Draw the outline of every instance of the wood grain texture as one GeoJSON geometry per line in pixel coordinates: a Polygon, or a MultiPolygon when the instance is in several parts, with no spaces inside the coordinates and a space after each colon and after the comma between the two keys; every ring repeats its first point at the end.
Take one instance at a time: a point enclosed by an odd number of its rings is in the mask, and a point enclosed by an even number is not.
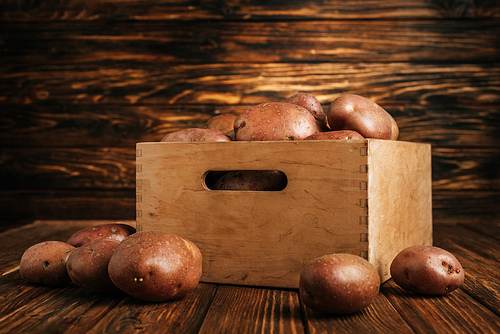
{"type": "Polygon", "coordinates": [[[437,25],[434,20],[357,20],[353,21],[323,20],[319,25],[317,20],[299,21],[193,21],[180,22],[173,20],[152,23],[147,21],[109,23],[101,20],[90,22],[60,22],[43,24],[34,32],[30,23],[10,23],[3,28],[11,32],[3,38],[2,52],[0,60],[4,62],[45,63],[57,62],[62,65],[85,63],[163,63],[168,62],[174,64],[184,63],[273,62],[391,62],[493,62],[499,60],[498,37],[500,29],[495,20],[444,20],[437,25]]]}
{"type": "Polygon", "coordinates": [[[135,189],[122,189],[116,190],[90,189],[84,190],[80,189],[60,190],[45,189],[43,190],[16,190],[10,191],[0,190],[0,195],[2,199],[0,202],[0,207],[3,213],[2,220],[25,219],[65,219],[135,219],[135,189]]]}
{"type": "Polygon", "coordinates": [[[216,294],[209,309],[199,333],[230,333],[236,331],[242,333],[304,333],[300,312],[300,306],[298,295],[295,291],[286,290],[262,289],[249,287],[229,286],[222,285],[218,287],[216,294]]]}
{"type": "Polygon", "coordinates": [[[155,333],[196,333],[204,321],[205,315],[210,305],[217,288],[215,285],[199,283],[196,288],[182,299],[178,300],[161,303],[145,303],[129,297],[122,300],[95,325],[87,333],[134,333],[138,332],[155,333]]]}
{"type": "MultiPolygon", "coordinates": [[[[47,287],[25,283],[16,269],[7,271],[9,264],[0,261],[0,294],[2,298],[0,305],[0,332],[39,333],[41,328],[44,332],[70,333],[98,333],[109,332],[132,333],[140,332],[163,333],[167,332],[186,333],[230,333],[234,332],[249,333],[263,332],[270,333],[351,333],[356,332],[387,333],[497,333],[500,329],[499,300],[500,288],[496,279],[498,264],[498,248],[490,247],[497,241],[489,235],[498,235],[498,226],[467,236],[464,230],[471,231],[470,227],[450,227],[437,224],[434,235],[436,245],[452,252],[463,264],[466,274],[465,285],[445,296],[421,296],[404,291],[391,280],[382,285],[380,292],[373,304],[360,312],[344,316],[328,316],[312,311],[299,301],[298,291],[200,283],[185,299],[163,303],[144,303],[123,295],[109,296],[96,294],[72,284],[62,287],[47,287]]],[[[2,257],[9,254],[20,254],[28,244],[54,238],[63,240],[74,230],[112,221],[79,221],[40,221],[0,233],[0,244],[7,246],[0,249],[2,257]]]]}
{"type": "MultiPolygon", "coordinates": [[[[184,104],[176,105],[149,105],[141,104],[133,105],[109,104],[105,105],[55,104],[31,104],[23,105],[9,104],[3,106],[4,112],[0,113],[0,142],[10,148],[21,147],[25,148],[46,147],[84,147],[101,149],[105,147],[133,148],[137,142],[159,141],[166,133],[190,127],[202,127],[209,118],[221,113],[239,114],[251,105],[219,105],[215,104],[199,105],[184,104]]],[[[396,120],[400,129],[399,141],[430,142],[435,147],[457,147],[498,148],[498,128],[500,128],[500,110],[497,106],[478,104],[470,105],[450,104],[446,105],[430,103],[414,104],[381,102],[381,104],[396,120]]],[[[327,110],[330,101],[326,100],[322,107],[327,110]]]]}
{"type": "Polygon", "coordinates": [[[427,296],[417,295],[404,291],[391,280],[380,289],[405,320],[411,326],[413,331],[417,333],[489,333],[494,334],[500,330],[500,323],[499,319],[496,315],[470,296],[461,290],[457,290],[447,295],[435,298],[427,296]],[[464,308],[459,305],[468,304],[468,308],[464,308]],[[480,331],[470,329],[480,327],[480,331]]]}
{"type": "Polygon", "coordinates": [[[460,105],[483,104],[499,104],[500,97],[500,68],[489,64],[453,64],[447,65],[431,64],[391,63],[387,64],[373,63],[348,64],[342,63],[273,63],[187,64],[180,64],[167,70],[158,64],[120,65],[115,63],[104,66],[83,63],[70,65],[46,64],[7,65],[0,73],[5,78],[0,83],[1,101],[10,104],[76,104],[87,105],[116,103],[128,105],[141,104],[198,104],[202,105],[211,104],[233,105],[238,104],[254,104],[278,100],[284,100],[297,91],[313,93],[321,103],[328,103],[341,94],[350,93],[362,95],[381,104],[395,102],[412,104],[419,103],[435,103],[460,105]]]}
{"type": "Polygon", "coordinates": [[[234,19],[243,20],[312,18],[317,19],[331,18],[344,19],[362,18],[367,19],[379,19],[384,18],[401,19],[425,17],[439,18],[460,17],[475,18],[500,16],[500,9],[498,4],[495,0],[467,1],[445,0],[411,0],[400,3],[388,3],[384,0],[362,1],[349,0],[340,2],[332,0],[322,1],[317,0],[307,1],[275,1],[270,4],[264,4],[260,1],[255,0],[247,1],[195,1],[191,0],[161,1],[156,1],[148,6],[136,1],[101,1],[83,2],[79,0],[66,1],[62,4],[54,0],[35,5],[28,1],[3,0],[0,7],[3,20],[14,21],[93,20],[161,20],[234,19]]]}

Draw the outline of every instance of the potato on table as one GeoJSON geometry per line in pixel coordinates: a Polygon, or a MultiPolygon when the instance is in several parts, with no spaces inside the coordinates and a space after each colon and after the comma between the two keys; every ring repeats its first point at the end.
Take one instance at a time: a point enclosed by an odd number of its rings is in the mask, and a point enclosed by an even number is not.
{"type": "Polygon", "coordinates": [[[69,256],[66,263],[66,267],[71,280],[76,284],[82,287],[88,288],[96,292],[103,293],[116,293],[120,291],[112,282],[109,277],[108,270],[109,261],[120,241],[111,239],[96,239],[74,250],[69,256]]]}
{"type": "Polygon", "coordinates": [[[443,295],[453,291],[462,285],[464,278],[464,271],[460,263],[454,255],[445,250],[438,247],[432,246],[416,245],[418,246],[411,246],[401,251],[394,259],[391,264],[390,270],[393,280],[401,287],[406,290],[421,294],[432,295],[443,295]]]}
{"type": "Polygon", "coordinates": [[[102,224],[80,230],[74,233],[67,241],[67,243],[75,247],[79,247],[91,241],[99,239],[111,239],[120,241],[124,239],[130,235],[136,232],[136,229],[132,226],[126,224],[118,223],[113,223],[111,224],[102,224]]]}
{"type": "Polygon", "coordinates": [[[124,292],[138,299],[153,302],[159,302],[181,298],[194,289],[197,285],[202,273],[202,254],[196,245],[188,240],[166,232],[151,230],[137,233],[122,241],[113,254],[108,265],[108,271],[111,281],[124,292]]]}
{"type": "Polygon", "coordinates": [[[64,285],[71,281],[66,268],[66,263],[67,259],[75,247],[66,243],[59,241],[46,241],[34,245],[28,248],[23,254],[20,263],[20,274],[27,282],[38,283],[53,286],[64,285]]]}
{"type": "Polygon", "coordinates": [[[347,314],[359,311],[370,305],[379,293],[380,283],[379,275],[373,265],[363,258],[355,255],[339,253],[340,254],[330,254],[322,256],[313,260],[304,267],[300,275],[299,288],[299,295],[302,302],[308,307],[320,313],[333,314],[347,314]]]}

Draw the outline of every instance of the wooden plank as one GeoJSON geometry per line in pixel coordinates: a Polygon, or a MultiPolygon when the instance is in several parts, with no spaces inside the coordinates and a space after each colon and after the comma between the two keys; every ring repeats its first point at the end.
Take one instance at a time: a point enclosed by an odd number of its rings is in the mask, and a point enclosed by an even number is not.
{"type": "Polygon", "coordinates": [[[217,287],[211,284],[199,283],[196,288],[182,299],[160,303],[145,303],[129,297],[123,299],[94,326],[86,332],[90,334],[97,333],[133,333],[137,332],[154,333],[196,333],[201,326],[208,309],[212,302],[217,287]]]}
{"type": "Polygon", "coordinates": [[[222,285],[218,287],[217,292],[207,313],[199,333],[230,333],[236,330],[240,333],[304,333],[300,312],[299,299],[296,291],[253,288],[249,287],[233,286],[222,285]]]}
{"type": "Polygon", "coordinates": [[[403,334],[410,333],[414,333],[409,324],[405,321],[382,292],[376,298],[372,304],[365,309],[353,314],[336,316],[321,314],[310,309],[302,305],[301,309],[303,314],[306,332],[311,334],[336,333],[378,333],[382,334],[387,333],[399,333],[403,334]]]}
{"type": "MultiPolygon", "coordinates": [[[[465,272],[465,278],[464,283],[461,289],[498,316],[500,316],[500,281],[491,278],[498,277],[498,268],[499,266],[497,258],[483,257],[484,251],[476,252],[474,248],[466,248],[472,244],[466,241],[463,245],[460,240],[460,232],[454,232],[455,230],[443,227],[443,232],[439,233],[441,226],[434,226],[438,233],[435,233],[435,245],[444,249],[452,253],[460,261],[465,272]],[[457,233],[454,239],[448,235],[457,233]]],[[[497,316],[496,324],[500,327],[500,321],[497,316]]],[[[498,246],[492,251],[498,253],[498,246]]]]}
{"type": "Polygon", "coordinates": [[[435,223],[452,224],[462,223],[465,224],[491,224],[500,219],[500,208],[497,206],[500,201],[500,192],[496,191],[464,191],[459,190],[455,191],[437,191],[433,192],[433,219],[435,223]]]}
{"type": "Polygon", "coordinates": [[[432,152],[433,166],[433,190],[469,190],[500,191],[500,174],[498,168],[500,161],[500,147],[494,148],[451,148],[435,147],[432,152]]]}
{"type": "Polygon", "coordinates": [[[291,92],[304,91],[314,93],[322,103],[329,102],[343,93],[352,93],[362,95],[382,104],[390,102],[420,103],[438,102],[442,104],[498,104],[500,100],[500,68],[486,64],[467,64],[449,65],[398,63],[381,64],[373,63],[348,64],[342,63],[324,63],[302,64],[291,63],[239,64],[194,64],[165,67],[160,64],[89,64],[83,63],[69,66],[54,64],[27,64],[23,66],[9,65],[2,69],[0,73],[4,78],[0,83],[0,102],[12,104],[29,104],[34,103],[55,104],[99,104],[103,103],[136,104],[252,104],[287,99],[291,92]]]}
{"type": "Polygon", "coordinates": [[[74,147],[66,148],[48,148],[31,150],[21,149],[4,149],[0,161],[0,181],[4,190],[9,189],[109,189],[135,189],[135,146],[128,148],[78,148],[74,147]]]}
{"type": "Polygon", "coordinates": [[[5,24],[4,29],[9,32],[3,39],[4,52],[0,55],[2,63],[18,62],[29,63],[53,63],[56,59],[59,64],[68,65],[82,63],[111,62],[154,62],[191,63],[266,62],[294,61],[301,62],[405,62],[409,61],[424,62],[495,62],[500,58],[497,38],[500,33],[500,27],[495,20],[446,20],[439,23],[431,20],[416,20],[395,21],[391,20],[331,21],[323,20],[320,25],[316,20],[304,21],[266,21],[262,22],[222,21],[180,22],[171,20],[152,23],[147,21],[131,22],[117,22],[111,25],[107,21],[79,22],[74,21],[38,24],[5,24]]]}
{"type": "Polygon", "coordinates": [[[2,219],[106,219],[135,220],[135,189],[123,189],[111,190],[93,189],[83,190],[79,189],[67,190],[56,190],[46,189],[44,190],[14,190],[10,191],[0,190],[2,219]]]}
{"type": "MultiPolygon", "coordinates": [[[[127,104],[95,105],[66,104],[48,105],[34,103],[26,105],[1,105],[4,112],[0,113],[0,143],[7,147],[93,147],[134,147],[137,142],[159,141],[166,133],[191,127],[202,127],[209,118],[220,113],[230,113],[239,114],[251,105],[219,105],[215,104],[197,105],[174,104],[170,105],[148,105],[140,104],[131,106],[127,104]]],[[[453,103],[443,105],[438,103],[426,104],[407,104],[403,102],[394,104],[382,102],[381,104],[396,120],[400,129],[400,141],[430,142],[436,147],[444,146],[477,147],[498,147],[498,128],[500,128],[500,109],[494,105],[464,105],[453,103]]],[[[323,108],[327,110],[330,100],[324,100],[323,108]]],[[[282,95],[291,96],[295,91],[288,91],[282,95]]]]}
{"type": "Polygon", "coordinates": [[[389,300],[403,318],[411,327],[414,332],[423,334],[428,333],[497,333],[500,329],[500,318],[481,304],[461,290],[457,290],[445,296],[433,297],[414,294],[405,291],[395,284],[392,279],[382,286],[381,291],[389,300]]]}
{"type": "Polygon", "coordinates": [[[323,19],[328,18],[349,19],[358,18],[369,19],[392,18],[392,19],[457,17],[475,18],[482,17],[500,17],[500,11],[498,3],[494,1],[474,2],[459,2],[451,0],[410,0],[402,2],[393,2],[389,3],[383,0],[377,0],[366,2],[350,0],[340,2],[332,0],[321,1],[317,0],[302,2],[279,1],[268,4],[255,0],[243,2],[225,1],[220,2],[179,0],[175,1],[167,0],[149,2],[147,7],[141,1],[112,1],[82,2],[74,0],[66,1],[62,4],[54,0],[35,5],[27,1],[3,0],[0,9],[1,20],[12,21],[94,20],[169,20],[248,19],[256,20],[267,19],[303,19],[308,18],[323,19]]]}
{"type": "MultiPolygon", "coordinates": [[[[117,297],[97,294],[88,289],[81,288],[73,284],[63,287],[52,288],[48,292],[46,287],[42,287],[43,293],[35,299],[19,308],[15,311],[0,319],[0,325],[4,333],[29,333],[42,332],[53,333],[57,332],[86,333],[107,313],[117,304],[117,297]]],[[[24,284],[11,286],[11,291],[15,291],[27,285],[25,282],[24,284]]]]}

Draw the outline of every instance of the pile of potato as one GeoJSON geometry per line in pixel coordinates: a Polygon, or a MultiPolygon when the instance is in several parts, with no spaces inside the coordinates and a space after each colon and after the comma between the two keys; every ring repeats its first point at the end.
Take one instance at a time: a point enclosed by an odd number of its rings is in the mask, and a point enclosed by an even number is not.
{"type": "Polygon", "coordinates": [[[166,232],[158,231],[136,232],[135,228],[126,224],[117,223],[100,225],[76,231],[66,242],[56,241],[47,241],[36,244],[27,249],[22,256],[20,264],[20,274],[27,282],[56,286],[64,285],[71,282],[99,293],[108,294],[125,293],[143,301],[158,302],[181,298],[194,289],[199,282],[202,272],[202,255],[197,246],[190,241],[166,232]]]}
{"type": "MultiPolygon", "coordinates": [[[[215,116],[208,120],[203,128],[190,128],[169,133],[162,138],[160,142],[208,142],[253,141],[319,140],[361,140],[367,138],[391,140],[397,140],[400,132],[396,122],[391,115],[376,103],[362,96],[350,94],[343,95],[332,101],[325,113],[321,104],[314,95],[300,92],[292,95],[284,102],[272,102],[255,105],[250,107],[238,115],[232,114],[222,114],[215,116]]],[[[287,181],[286,175],[278,171],[232,171],[222,174],[220,178],[207,186],[212,190],[261,191],[277,191],[282,190],[286,187],[287,181]]]]}
{"type": "Polygon", "coordinates": [[[362,96],[351,94],[342,95],[332,102],[325,113],[319,101],[314,95],[307,93],[296,93],[288,98],[285,102],[268,102],[249,107],[239,115],[231,114],[220,114],[208,120],[204,128],[192,128],[176,131],[165,135],[160,141],[165,142],[220,141],[258,141],[303,140],[342,140],[370,138],[392,140],[397,140],[400,132],[396,122],[391,115],[376,103],[362,96]]]}

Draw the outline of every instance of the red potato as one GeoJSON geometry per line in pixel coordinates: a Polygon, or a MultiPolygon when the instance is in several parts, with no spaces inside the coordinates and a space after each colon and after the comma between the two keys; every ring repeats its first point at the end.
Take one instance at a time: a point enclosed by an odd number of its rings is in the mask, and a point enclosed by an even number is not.
{"type": "Polygon", "coordinates": [[[111,281],[124,292],[140,300],[152,302],[161,302],[169,300],[182,298],[196,287],[202,274],[202,254],[196,245],[188,240],[163,231],[150,230],[137,233],[122,241],[113,254],[108,265],[108,271],[111,281]]]}
{"type": "Polygon", "coordinates": [[[287,184],[287,178],[284,172],[272,170],[241,170],[239,171],[230,171],[221,176],[213,185],[212,190],[229,190],[252,191],[276,191],[283,190],[287,184]]]}
{"type": "Polygon", "coordinates": [[[425,246],[410,246],[399,253],[394,259],[391,264],[390,270],[393,280],[401,287],[406,290],[420,294],[431,295],[443,295],[455,290],[463,284],[464,278],[464,271],[460,263],[454,255],[443,249],[432,246],[425,246]]]}
{"type": "Polygon", "coordinates": [[[346,140],[365,139],[362,135],[355,131],[349,130],[340,130],[336,131],[329,131],[317,133],[307,137],[303,140],[346,140]]]}
{"type": "Polygon", "coordinates": [[[359,132],[364,138],[371,138],[391,140],[396,140],[399,135],[399,129],[396,122],[388,112],[374,102],[362,96],[350,94],[346,94],[339,97],[331,103],[327,111],[327,116],[329,127],[333,130],[353,130],[359,132]]]}
{"type": "Polygon", "coordinates": [[[66,262],[66,266],[69,276],[74,283],[82,287],[88,288],[99,293],[116,293],[121,291],[112,283],[109,277],[108,270],[108,266],[111,256],[121,241],[109,239],[96,239],[74,250],[69,256],[66,262]]]}
{"type": "Polygon", "coordinates": [[[232,114],[220,114],[211,118],[206,122],[205,127],[208,128],[212,129],[217,130],[225,134],[231,131],[234,131],[234,121],[236,120],[237,116],[238,115],[232,114]]]}
{"type": "Polygon", "coordinates": [[[288,98],[286,102],[293,104],[298,105],[308,110],[315,118],[320,128],[325,132],[328,128],[326,115],[321,104],[315,96],[308,93],[300,92],[295,94],[294,94],[288,98]]]}
{"type": "Polygon", "coordinates": [[[187,129],[181,130],[169,133],[164,136],[161,140],[161,142],[212,142],[227,141],[231,141],[230,138],[220,131],[214,129],[206,128],[189,128],[187,129]]]}
{"type": "Polygon", "coordinates": [[[98,225],[80,230],[74,233],[67,241],[67,243],[75,247],[79,247],[91,241],[99,239],[111,239],[121,241],[130,235],[136,232],[136,229],[132,226],[126,224],[118,223],[113,223],[111,224],[104,224],[98,225]]]}
{"type": "Polygon", "coordinates": [[[29,282],[42,284],[52,286],[57,286],[66,284],[71,281],[66,268],[66,263],[67,259],[75,247],[60,241],[46,241],[34,245],[28,248],[23,254],[20,263],[20,276],[29,282]]]}
{"type": "Polygon", "coordinates": [[[299,286],[299,295],[302,302],[308,307],[320,313],[333,314],[347,314],[357,312],[365,308],[371,304],[379,293],[380,285],[380,278],[374,266],[366,260],[358,256],[350,254],[328,254],[313,260],[304,267],[300,275],[299,286]]]}
{"type": "Polygon", "coordinates": [[[314,133],[321,132],[314,116],[309,111],[304,108],[294,104],[278,102],[269,102],[250,107],[238,116],[234,124],[235,134],[236,141],[265,141],[288,140],[301,140],[314,133]]]}

